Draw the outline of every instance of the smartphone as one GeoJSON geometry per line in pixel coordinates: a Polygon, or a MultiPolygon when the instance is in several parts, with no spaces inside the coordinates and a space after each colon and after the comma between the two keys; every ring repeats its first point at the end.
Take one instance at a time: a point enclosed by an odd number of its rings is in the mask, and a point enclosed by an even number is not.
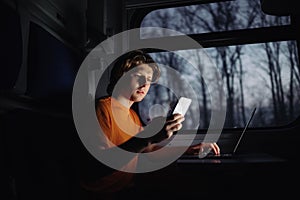
{"type": "Polygon", "coordinates": [[[180,97],[177,102],[173,109],[171,110],[170,114],[173,114],[178,113],[183,115],[183,117],[186,113],[192,101],[190,98],[184,97],[180,97]]]}

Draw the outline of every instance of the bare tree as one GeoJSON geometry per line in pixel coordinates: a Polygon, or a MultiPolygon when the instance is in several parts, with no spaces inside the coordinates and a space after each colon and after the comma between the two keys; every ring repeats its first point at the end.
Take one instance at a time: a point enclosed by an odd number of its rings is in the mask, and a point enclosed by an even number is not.
{"type": "MultiPolygon", "coordinates": [[[[197,5],[158,10],[154,13],[148,23],[145,19],[145,25],[169,28],[188,34],[225,31],[288,24],[289,17],[278,17],[265,15],[261,12],[260,1],[232,1],[197,5]],[[238,12],[244,8],[243,12],[238,12]]],[[[295,92],[300,89],[300,69],[297,51],[296,44],[291,42],[284,44],[280,42],[275,42],[271,43],[266,43],[256,47],[264,50],[265,55],[260,62],[266,63],[267,67],[262,70],[266,70],[267,74],[263,77],[271,93],[270,101],[273,105],[271,109],[266,107],[260,116],[262,117],[261,122],[266,123],[274,123],[281,122],[286,119],[288,114],[290,119],[294,117],[295,109],[299,109],[296,105],[296,99],[300,100],[300,94],[295,92]],[[287,49],[285,62],[289,60],[287,64],[290,69],[289,87],[289,92],[286,91],[287,86],[282,79],[282,54],[284,54],[285,47],[287,49]],[[273,122],[269,120],[270,116],[268,112],[272,112],[273,122]],[[289,106],[286,106],[287,102],[289,106]]],[[[236,125],[236,121],[245,123],[246,119],[246,113],[250,110],[245,107],[247,98],[244,93],[244,77],[247,72],[243,62],[244,60],[243,55],[247,53],[244,49],[245,45],[239,45],[235,46],[221,46],[214,49],[213,58],[222,75],[223,82],[226,88],[227,97],[227,118],[226,125],[231,127],[236,125]]],[[[208,124],[209,111],[208,92],[206,88],[204,79],[200,79],[190,76],[188,80],[193,80],[199,84],[199,93],[201,97],[201,104],[200,108],[205,117],[204,125],[208,124]]],[[[171,66],[181,66],[175,69],[182,73],[189,73],[186,71],[179,71],[183,69],[184,61],[170,55],[164,55],[163,60],[171,66]]],[[[193,55],[199,64],[198,68],[202,74],[205,69],[201,64],[201,57],[199,55],[193,55]]],[[[154,33],[150,33],[149,36],[153,37],[154,33]]],[[[260,106],[264,106],[262,102],[259,102],[260,106]]],[[[258,65],[252,67],[260,67],[258,65]]],[[[163,33],[156,33],[161,35],[163,33]]]]}

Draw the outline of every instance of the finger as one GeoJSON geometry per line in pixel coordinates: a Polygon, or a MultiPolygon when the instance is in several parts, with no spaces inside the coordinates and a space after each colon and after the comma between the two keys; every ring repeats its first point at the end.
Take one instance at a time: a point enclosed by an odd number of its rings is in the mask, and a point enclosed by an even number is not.
{"type": "Polygon", "coordinates": [[[211,146],[214,152],[214,153],[218,155],[220,152],[220,150],[217,144],[216,143],[212,143],[211,146]]]}
{"type": "Polygon", "coordinates": [[[184,119],[184,116],[181,114],[175,113],[177,114],[173,114],[167,121],[171,122],[174,121],[181,119],[184,119]]]}
{"type": "Polygon", "coordinates": [[[178,131],[182,128],[182,124],[181,123],[176,126],[176,130],[174,131],[178,131]]]}
{"type": "Polygon", "coordinates": [[[202,145],[197,145],[190,147],[195,150],[198,150],[202,148],[203,149],[201,146],[202,145]]]}
{"type": "Polygon", "coordinates": [[[166,126],[166,131],[172,131],[172,132],[180,130],[182,128],[182,124],[180,123],[172,123],[166,126]]]}
{"type": "Polygon", "coordinates": [[[172,120],[168,120],[167,123],[170,124],[178,124],[182,123],[185,119],[184,117],[178,117],[172,120]]]}
{"type": "Polygon", "coordinates": [[[173,134],[173,132],[171,131],[167,131],[167,138],[170,138],[173,134]]]}
{"type": "Polygon", "coordinates": [[[182,118],[180,118],[174,121],[170,121],[166,123],[166,130],[171,130],[176,127],[178,126],[178,128],[181,128],[182,126],[182,121],[185,119],[182,118]]]}
{"type": "Polygon", "coordinates": [[[183,115],[179,113],[176,113],[172,115],[176,118],[177,117],[183,117],[183,115]]]}
{"type": "Polygon", "coordinates": [[[212,143],[213,151],[214,149],[215,154],[219,154],[220,152],[220,148],[219,147],[216,143],[212,143]]]}
{"type": "Polygon", "coordinates": [[[215,145],[217,152],[217,154],[220,154],[220,147],[215,143],[213,144],[215,145]]]}

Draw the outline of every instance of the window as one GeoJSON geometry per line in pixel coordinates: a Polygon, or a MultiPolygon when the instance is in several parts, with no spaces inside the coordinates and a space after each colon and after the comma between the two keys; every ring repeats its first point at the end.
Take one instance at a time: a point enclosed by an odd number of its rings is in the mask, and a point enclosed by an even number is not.
{"type": "MultiPolygon", "coordinates": [[[[278,16],[268,15],[262,12],[259,0],[251,1],[238,0],[234,1],[227,1],[153,10],[145,16],[141,22],[141,27],[151,26],[172,29],[188,35],[196,40],[203,46],[205,51],[220,72],[226,95],[227,108],[225,126],[231,128],[244,126],[254,106],[258,107],[257,112],[251,126],[256,127],[265,127],[286,125],[298,117],[300,112],[299,100],[300,94],[300,68],[296,37],[292,27],[290,16],[278,16]]],[[[200,120],[185,122],[184,128],[193,129],[197,125],[201,128],[207,128],[210,120],[210,94],[201,74],[192,73],[192,67],[183,59],[175,55],[179,52],[187,55],[192,59],[199,59],[199,69],[206,70],[198,54],[193,56],[188,48],[172,52],[153,52],[152,55],[157,62],[172,67],[181,74],[185,81],[191,84],[193,89],[196,93],[199,104],[197,110],[193,106],[189,111],[188,115],[192,118],[200,113],[200,120]]],[[[151,88],[150,94],[139,107],[140,113],[145,122],[151,118],[148,105],[164,105],[174,100],[174,93],[167,88],[156,85],[151,88]]],[[[163,33],[141,32],[141,39],[164,37],[163,33]]],[[[174,88],[178,83],[167,78],[167,74],[163,72],[161,79],[167,79],[174,88]]],[[[186,95],[189,96],[189,90],[185,90],[186,95]]]]}
{"type": "MultiPolygon", "coordinates": [[[[265,27],[273,27],[286,25],[290,24],[290,16],[278,17],[264,14],[261,9],[259,0],[250,1],[246,0],[237,0],[235,1],[227,1],[215,3],[202,4],[187,6],[154,10],[145,16],[141,23],[141,27],[160,27],[172,29],[185,34],[193,34],[217,32],[247,29],[251,29],[265,27]]],[[[148,38],[159,37],[162,33],[155,33],[143,32],[140,38],[148,38]]]]}

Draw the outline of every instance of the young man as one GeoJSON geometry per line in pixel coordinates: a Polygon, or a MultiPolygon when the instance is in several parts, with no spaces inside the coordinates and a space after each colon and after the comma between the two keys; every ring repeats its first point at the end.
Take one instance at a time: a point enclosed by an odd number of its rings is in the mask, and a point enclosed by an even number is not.
{"type": "MultiPolygon", "coordinates": [[[[115,146],[119,147],[127,151],[138,153],[155,151],[159,147],[155,144],[172,136],[174,132],[181,129],[184,118],[181,114],[175,114],[168,118],[158,118],[152,122],[149,126],[143,127],[138,115],[131,107],[135,102],[139,102],[143,100],[147,94],[150,88],[152,83],[157,81],[160,75],[160,71],[158,66],[150,56],[141,50],[135,50],[124,55],[117,60],[111,72],[110,82],[107,89],[109,96],[97,100],[96,105],[96,112],[99,123],[102,130],[110,142],[103,146],[104,151],[113,151],[115,146]],[[152,133],[158,126],[163,128],[152,133]]],[[[120,170],[113,170],[98,180],[91,182],[85,182],[84,186],[86,189],[101,193],[112,194],[125,188],[131,183],[133,175],[132,173],[123,172],[122,169],[135,169],[138,159],[138,155],[129,159],[120,166],[120,170]]],[[[211,148],[215,154],[219,154],[220,150],[216,143],[204,143],[191,147],[186,151],[190,153],[198,152],[203,147],[211,148]]]]}

